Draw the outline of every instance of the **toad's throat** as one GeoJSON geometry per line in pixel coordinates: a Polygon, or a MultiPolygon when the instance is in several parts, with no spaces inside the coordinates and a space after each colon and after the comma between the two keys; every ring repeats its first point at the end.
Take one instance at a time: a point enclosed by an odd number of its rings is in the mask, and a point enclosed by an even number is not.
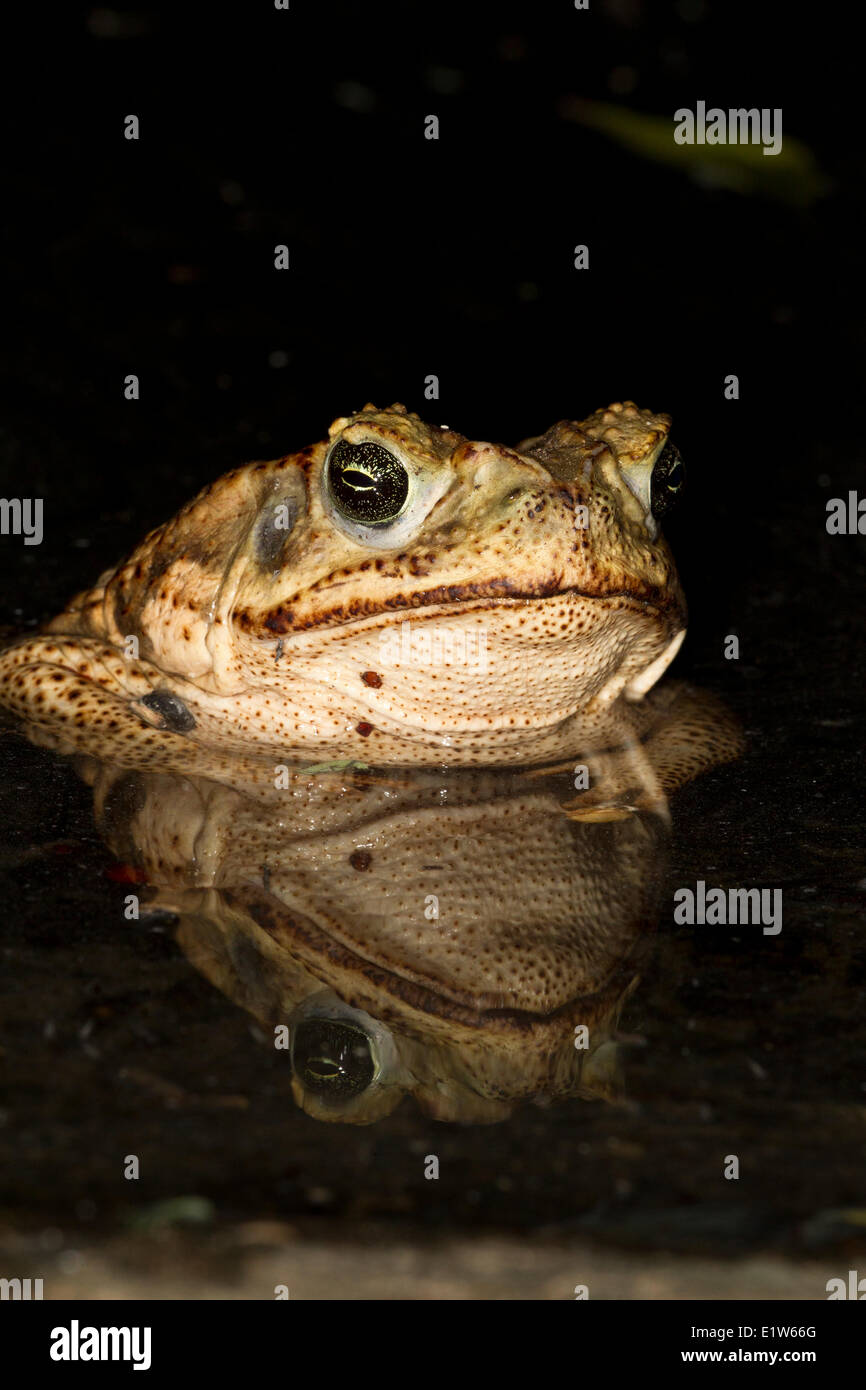
{"type": "Polygon", "coordinates": [[[443,979],[411,978],[392,959],[377,958],[358,943],[343,942],[337,924],[320,923],[259,890],[246,885],[222,892],[227,905],[241,907],[279,945],[287,948],[356,1008],[371,1002],[363,996],[370,990],[375,991],[380,1007],[386,999],[415,1013],[498,1033],[532,1033],[538,1026],[549,1025],[581,1008],[587,1013],[618,993],[622,984],[622,963],[602,982],[574,982],[574,996],[547,1010],[528,1008],[502,994],[461,989],[443,979]]]}

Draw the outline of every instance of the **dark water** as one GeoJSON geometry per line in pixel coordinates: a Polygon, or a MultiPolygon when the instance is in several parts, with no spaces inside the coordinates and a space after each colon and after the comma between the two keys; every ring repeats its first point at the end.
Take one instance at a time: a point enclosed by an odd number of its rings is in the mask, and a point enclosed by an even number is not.
{"type": "MultiPolygon", "coordinates": [[[[156,12],[150,37],[114,43],[88,37],[82,8],[68,12],[77,90],[54,89],[14,119],[7,174],[14,210],[5,243],[5,374],[0,459],[3,494],[45,497],[46,537],[38,548],[4,535],[0,549],[0,617],[7,637],[36,626],[209,479],[250,457],[277,454],[319,438],[330,419],[371,399],[429,412],[423,378],[440,375],[436,417],[474,437],[513,440],[622,396],[672,412],[689,469],[689,496],[667,528],[689,599],[692,625],[675,673],[719,694],[743,721],[747,753],[675,793],[657,932],[622,1016],[624,1097],[523,1106],[496,1126],[435,1124],[409,1099],[372,1127],[320,1124],[294,1105],[288,1067],[256,1020],[189,963],[169,918],[124,922],[116,861],[93,826],[90,791],[68,764],[5,729],[0,751],[3,1105],[0,1194],[5,1261],[64,1279],[73,1292],[177,1265],[193,1297],[217,1271],[230,1288],[249,1249],[330,1248],[335,1291],[352,1287],[366,1252],[394,1247],[433,1262],[444,1241],[520,1238],[490,1257],[498,1271],[531,1250],[565,1253],[563,1296],[587,1268],[621,1294],[656,1260],[663,1292],[688,1258],[710,1261],[704,1291],[789,1290],[810,1298],[863,1255],[866,1205],[866,874],[862,788],[863,536],[827,534],[825,502],[862,484],[862,446],[852,419],[863,368],[856,177],[863,155],[847,139],[840,73],[800,91],[771,42],[709,12],[699,21],[600,12],[578,57],[563,21],[529,22],[499,8],[477,35],[443,23],[398,45],[396,29],[372,51],[349,12],[330,31],[327,64],[313,20],[301,16],[290,44],[251,24],[234,62],[258,74],[251,90],[182,64],[193,34],[156,12]],[[631,107],[661,114],[713,86],[720,103],[784,106],[786,129],[812,149],[830,190],[801,207],[768,190],[733,195],[636,156],[565,120],[557,101],[571,93],[611,101],[610,73],[624,66],[636,74],[631,107]],[[675,924],[672,892],[698,881],[783,892],[782,933],[675,924]],[[421,149],[415,125],[437,102],[461,136],[421,149]],[[115,111],[142,108],[148,138],[131,149],[117,135],[115,111]],[[732,1261],[771,1256],[784,1264],[725,1283],[732,1261]],[[272,245],[289,241],[299,273],[274,282],[272,245]],[[578,281],[570,261],[575,242],[590,243],[593,273],[578,281]],[[122,400],[126,372],[142,374],[142,400],[122,400]],[[124,1154],[140,1156],[140,1181],[123,1181],[124,1154]],[[740,400],[723,399],[726,373],[740,375],[740,400]],[[740,1179],[724,1179],[726,1155],[739,1156],[740,1179]],[[422,1176],[429,1153],[439,1157],[439,1180],[422,1176]],[[739,659],[723,658],[727,635],[739,636],[739,659]]],[[[439,1267],[440,1288],[478,1289],[492,1276],[455,1258],[439,1267]]]]}
{"type": "MultiPolygon", "coordinates": [[[[300,1239],[407,1243],[412,1250],[453,1235],[518,1233],[548,1247],[612,1247],[638,1260],[663,1251],[714,1259],[775,1251],[791,1259],[844,1258],[859,1247],[864,1137],[863,941],[859,928],[863,888],[855,820],[835,827],[792,804],[797,774],[782,746],[768,759],[773,730],[754,721],[747,756],[674,794],[672,839],[651,828],[625,858],[620,823],[580,825],[580,873],[608,874],[606,895],[578,890],[580,936],[609,933],[614,944],[602,972],[642,976],[619,1021],[623,1079],[616,1096],[557,1098],[547,1105],[522,1104],[495,1125],[436,1123],[409,1097],[372,1127],[320,1123],[294,1105],[288,1056],[273,1049],[270,1022],[290,1015],[270,999],[275,969],[231,944],[232,971],[201,972],[190,962],[228,949],[213,924],[180,949],[176,917],[159,912],[159,884],[179,882],[175,869],[144,873],[126,822],[148,794],[123,788],[102,813],[102,831],[127,851],[117,862],[94,829],[90,795],[69,764],[10,735],[3,743],[4,901],[3,1017],[7,1085],[2,1142],[5,1205],[16,1226],[38,1240],[59,1229],[64,1250],[202,1221],[208,1235],[253,1222],[287,1223],[300,1239]],[[672,892],[701,878],[711,884],[781,889],[783,930],[677,925],[672,892]],[[636,861],[644,885],[621,912],[610,911],[636,861]],[[138,1155],[142,1176],[134,1186],[119,1175],[125,1154],[138,1155]],[[124,905],[131,889],[143,896],[141,920],[125,921],[124,905]],[[726,1182],[722,1171],[731,1154],[739,1158],[740,1178],[726,1182]],[[439,1180],[422,1177],[429,1154],[439,1159],[439,1180]]],[[[187,783],[157,778],[167,830],[184,833],[187,783]]],[[[844,723],[815,720],[814,743],[844,766],[844,723]]],[[[505,852],[497,914],[520,921],[510,880],[521,864],[505,852]]],[[[243,853],[227,877],[259,877],[243,853]]],[[[281,841],[267,830],[263,852],[279,865],[281,841]]],[[[470,831],[463,851],[478,871],[479,853],[470,831]]],[[[372,844],[368,822],[356,840],[372,844]]]]}

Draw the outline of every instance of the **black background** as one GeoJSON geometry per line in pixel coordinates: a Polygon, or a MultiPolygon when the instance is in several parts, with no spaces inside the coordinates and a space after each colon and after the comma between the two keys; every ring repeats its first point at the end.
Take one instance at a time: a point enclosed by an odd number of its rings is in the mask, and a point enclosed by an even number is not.
{"type": "Polygon", "coordinates": [[[692,604],[692,636],[681,661],[719,661],[724,634],[737,631],[757,661],[762,641],[752,603],[767,598],[801,636],[802,609],[826,608],[819,581],[833,576],[834,605],[850,611],[856,540],[825,537],[825,500],[857,484],[856,405],[862,368],[860,144],[853,81],[855,37],[828,9],[611,0],[580,13],[566,0],[535,7],[302,3],[284,13],[262,4],[101,9],[69,4],[10,49],[5,140],[3,494],[44,496],[46,539],[38,549],[4,537],[2,621],[14,626],[45,617],[209,479],[251,457],[277,456],[321,437],[334,416],[395,399],[472,437],[512,442],[621,398],[671,413],[689,471],[689,500],[667,526],[692,604]],[[705,188],[681,171],[637,156],[567,117],[573,97],[612,101],[668,119],[680,105],[782,107],[784,132],[812,149],[826,193],[804,206],[778,195],[776,178],[743,194],[705,188]],[[122,382],[130,371],[141,377],[141,401],[126,402],[122,382]],[[141,140],[123,139],[123,116],[140,116],[141,140]],[[289,244],[291,270],[274,271],[275,244],[289,244]],[[575,244],[590,246],[590,271],[573,269],[575,244]],[[440,140],[424,140],[424,115],[439,114],[440,140]],[[740,377],[740,401],[723,399],[726,374],[740,377]],[[424,401],[424,378],[439,376],[440,401],[424,401]]]}

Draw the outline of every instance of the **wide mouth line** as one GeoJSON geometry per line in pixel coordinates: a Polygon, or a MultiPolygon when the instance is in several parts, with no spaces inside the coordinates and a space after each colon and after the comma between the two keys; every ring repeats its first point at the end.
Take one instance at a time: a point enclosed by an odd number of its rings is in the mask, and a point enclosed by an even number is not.
{"type": "Polygon", "coordinates": [[[525,1009],[515,1005],[496,1005],[485,1003],[476,995],[445,992],[432,983],[413,979],[400,971],[395,965],[359,951],[357,943],[350,945],[331,933],[324,924],[302,918],[288,910],[279,913],[260,888],[245,885],[234,890],[224,890],[227,902],[242,904],[258,926],[279,943],[285,931],[297,945],[312,951],[313,955],[341,968],[361,975],[373,989],[419,1013],[478,1029],[496,1026],[524,1031],[555,1025],[577,1007],[594,1008],[610,994],[614,980],[608,978],[592,993],[579,992],[547,1012],[525,1009]]]}
{"type": "Polygon", "coordinates": [[[540,592],[527,591],[505,595],[492,594],[415,604],[382,602],[361,613],[347,615],[338,606],[308,619],[302,619],[302,625],[296,628],[293,622],[281,620],[278,610],[263,622],[251,635],[262,637],[300,635],[326,626],[353,627],[376,618],[404,614],[407,621],[414,616],[420,622],[436,616],[453,616],[463,613],[490,610],[496,608],[514,608],[531,603],[539,603],[569,596],[587,601],[602,603],[614,600],[627,600],[647,612],[658,613],[673,602],[651,599],[627,589],[614,589],[604,592],[590,592],[572,585],[540,592]]]}

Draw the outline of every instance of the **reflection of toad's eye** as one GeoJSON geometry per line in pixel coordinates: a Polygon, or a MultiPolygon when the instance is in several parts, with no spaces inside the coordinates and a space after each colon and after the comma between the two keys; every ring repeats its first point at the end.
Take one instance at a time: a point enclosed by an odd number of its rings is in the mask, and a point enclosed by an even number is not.
{"type": "Polygon", "coordinates": [[[327,463],[327,486],[334,504],[343,516],[350,520],[371,525],[382,525],[395,519],[400,513],[408,496],[409,478],[406,470],[398,458],[382,446],[372,442],[352,444],[342,439],[332,450],[327,463]]]}
{"type": "Polygon", "coordinates": [[[685,473],[683,461],[677,447],[669,442],[665,446],[653,468],[651,484],[651,509],[654,516],[658,517],[670,510],[683,488],[685,481],[685,473]]]}
{"type": "Polygon", "coordinates": [[[312,1018],[299,1024],[294,1033],[292,1045],[292,1064],[295,1074],[305,1088],[315,1093],[340,1099],[352,1097],[367,1089],[376,1073],[369,1036],[361,1030],[343,1022],[319,1018],[312,1018]]]}

